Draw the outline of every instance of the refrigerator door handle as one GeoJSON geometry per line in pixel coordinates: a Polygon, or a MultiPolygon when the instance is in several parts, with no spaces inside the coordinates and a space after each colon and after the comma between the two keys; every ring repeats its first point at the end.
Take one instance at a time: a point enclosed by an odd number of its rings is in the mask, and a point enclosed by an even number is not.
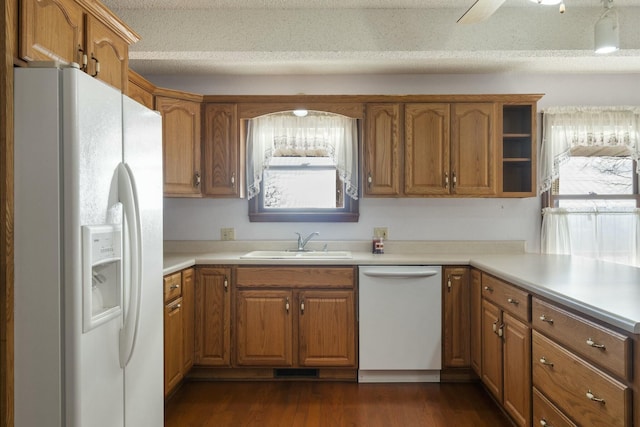
{"type": "Polygon", "coordinates": [[[130,269],[130,277],[124,279],[129,281],[128,292],[129,303],[124,315],[124,322],[120,334],[120,364],[122,368],[126,367],[134,351],[139,325],[139,318],[141,301],[142,273],[141,265],[142,251],[141,227],[139,209],[138,194],[133,174],[129,166],[121,162],[118,167],[118,192],[120,201],[123,205],[123,209],[127,224],[130,249],[129,253],[130,269]]]}

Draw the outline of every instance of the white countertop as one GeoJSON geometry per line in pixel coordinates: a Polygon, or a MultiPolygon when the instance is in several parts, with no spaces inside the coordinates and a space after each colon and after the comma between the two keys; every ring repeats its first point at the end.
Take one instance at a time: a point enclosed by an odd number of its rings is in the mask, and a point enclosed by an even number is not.
{"type": "Polygon", "coordinates": [[[478,251],[476,246],[472,252],[433,251],[427,250],[423,253],[411,249],[404,253],[395,252],[376,255],[361,251],[352,251],[353,259],[313,260],[280,259],[274,260],[240,259],[247,251],[228,251],[164,253],[164,274],[169,274],[194,265],[214,264],[219,265],[471,265],[550,300],[564,305],[630,333],[640,334],[640,268],[591,260],[583,258],[558,255],[544,255],[523,253],[495,254],[478,251]]]}

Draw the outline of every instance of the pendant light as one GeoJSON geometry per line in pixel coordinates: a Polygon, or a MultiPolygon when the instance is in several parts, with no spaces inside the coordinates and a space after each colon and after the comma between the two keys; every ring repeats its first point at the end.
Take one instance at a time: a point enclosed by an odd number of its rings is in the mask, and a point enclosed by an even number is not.
{"type": "Polygon", "coordinates": [[[613,0],[604,0],[604,4],[605,10],[596,23],[594,29],[595,53],[600,54],[607,54],[619,50],[619,31],[617,11],[613,7],[613,0]]]}

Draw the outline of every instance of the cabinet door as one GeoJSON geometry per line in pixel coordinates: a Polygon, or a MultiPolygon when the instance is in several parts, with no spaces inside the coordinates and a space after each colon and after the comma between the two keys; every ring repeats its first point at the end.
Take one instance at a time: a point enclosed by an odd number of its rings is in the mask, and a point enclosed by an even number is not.
{"type": "Polygon", "coordinates": [[[503,404],[506,410],[511,416],[517,426],[524,427],[530,425],[531,413],[531,332],[530,327],[505,312],[503,313],[504,333],[503,338],[504,342],[503,363],[504,382],[503,387],[503,404]]]}
{"type": "Polygon", "coordinates": [[[243,177],[240,171],[240,161],[241,157],[238,133],[237,105],[233,104],[206,104],[205,108],[203,153],[204,159],[204,183],[203,190],[204,194],[212,196],[227,196],[240,197],[241,193],[243,177]]]}
{"type": "Polygon", "coordinates": [[[91,15],[87,15],[86,20],[86,28],[87,52],[88,58],[87,71],[89,74],[126,93],[128,82],[128,43],[124,40],[116,35],[112,30],[91,15]]]}
{"type": "Polygon", "coordinates": [[[167,396],[183,378],[182,372],[183,338],[182,332],[183,330],[183,323],[182,298],[179,298],[165,306],[164,315],[164,382],[165,396],[167,396]]]}
{"type": "Polygon", "coordinates": [[[292,348],[292,320],[294,307],[291,292],[282,290],[250,290],[246,291],[238,291],[236,295],[236,347],[237,365],[242,366],[276,366],[287,367],[293,365],[292,348]]]}
{"type": "Polygon", "coordinates": [[[194,361],[194,348],[195,350],[194,340],[195,302],[194,269],[190,268],[182,271],[182,296],[183,302],[182,306],[183,310],[183,375],[189,371],[193,365],[194,361]]]}
{"type": "Polygon", "coordinates": [[[163,174],[165,196],[200,197],[201,163],[201,136],[200,132],[201,126],[201,104],[196,102],[164,97],[156,97],[156,107],[163,117],[163,174]]]}
{"type": "Polygon", "coordinates": [[[196,288],[195,337],[195,361],[196,365],[217,366],[230,366],[230,344],[231,338],[230,331],[231,309],[230,285],[229,281],[230,275],[230,270],[226,268],[201,268],[197,269],[196,288]]]}
{"type": "Polygon", "coordinates": [[[354,295],[353,291],[301,291],[298,295],[299,335],[298,344],[300,366],[330,366],[351,367],[356,365],[355,338],[355,316],[354,295]]]}
{"type": "Polygon", "coordinates": [[[496,165],[495,156],[496,135],[495,126],[496,115],[494,103],[464,103],[452,105],[452,126],[451,181],[452,193],[464,195],[496,195],[495,172],[496,165]]]}
{"type": "Polygon", "coordinates": [[[470,282],[470,311],[471,333],[470,342],[471,366],[480,378],[482,375],[482,310],[481,287],[481,271],[472,268],[470,282]]]}
{"type": "Polygon", "coordinates": [[[83,10],[74,0],[25,0],[20,2],[20,58],[30,61],[45,61],[55,59],[59,59],[65,62],[71,62],[82,63],[82,53],[78,50],[84,48],[83,33],[83,10]]]}
{"type": "Polygon", "coordinates": [[[450,109],[449,104],[405,104],[405,194],[410,195],[430,195],[449,194],[450,118],[450,109]]]}
{"type": "Polygon", "coordinates": [[[364,146],[364,169],[363,178],[364,194],[372,196],[400,196],[401,157],[400,150],[400,104],[367,104],[364,146]]]}
{"type": "Polygon", "coordinates": [[[498,402],[502,402],[502,395],[503,363],[502,350],[503,352],[502,338],[497,333],[502,325],[501,311],[498,307],[486,300],[482,300],[482,381],[490,392],[494,395],[498,402]]]}
{"type": "Polygon", "coordinates": [[[443,277],[445,286],[443,291],[444,309],[444,329],[443,334],[444,356],[444,367],[470,367],[470,319],[469,268],[465,267],[445,267],[443,277]]]}

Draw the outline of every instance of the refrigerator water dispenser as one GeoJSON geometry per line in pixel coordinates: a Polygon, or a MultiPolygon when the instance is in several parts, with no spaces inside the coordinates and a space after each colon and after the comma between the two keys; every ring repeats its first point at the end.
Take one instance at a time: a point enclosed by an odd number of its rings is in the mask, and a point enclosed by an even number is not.
{"type": "Polygon", "coordinates": [[[108,225],[88,225],[82,226],[82,259],[83,266],[82,270],[83,296],[83,332],[87,332],[96,327],[116,317],[120,316],[122,303],[122,226],[118,224],[110,224],[108,225]]]}

